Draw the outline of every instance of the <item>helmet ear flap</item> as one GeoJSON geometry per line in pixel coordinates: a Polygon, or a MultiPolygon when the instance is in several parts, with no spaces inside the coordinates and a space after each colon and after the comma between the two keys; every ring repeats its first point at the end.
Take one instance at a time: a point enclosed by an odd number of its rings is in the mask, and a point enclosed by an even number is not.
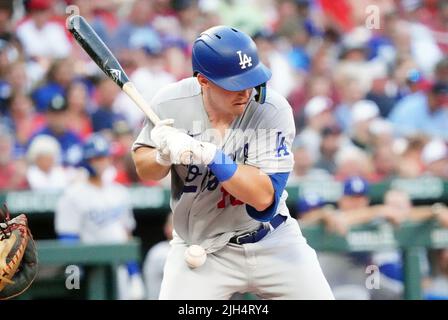
{"type": "Polygon", "coordinates": [[[265,102],[266,96],[266,83],[263,83],[255,88],[257,92],[257,93],[254,98],[255,98],[255,101],[261,104],[262,104],[265,102]]]}

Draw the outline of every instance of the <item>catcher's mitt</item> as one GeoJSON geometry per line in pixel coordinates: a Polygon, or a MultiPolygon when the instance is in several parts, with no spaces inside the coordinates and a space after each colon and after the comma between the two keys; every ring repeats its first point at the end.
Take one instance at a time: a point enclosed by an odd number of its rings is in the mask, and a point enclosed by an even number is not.
{"type": "Polygon", "coordinates": [[[11,220],[8,210],[5,205],[4,210],[0,210],[0,300],[7,299],[17,296],[24,292],[30,286],[37,274],[37,257],[35,245],[30,230],[29,230],[26,216],[22,214],[11,220]]]}

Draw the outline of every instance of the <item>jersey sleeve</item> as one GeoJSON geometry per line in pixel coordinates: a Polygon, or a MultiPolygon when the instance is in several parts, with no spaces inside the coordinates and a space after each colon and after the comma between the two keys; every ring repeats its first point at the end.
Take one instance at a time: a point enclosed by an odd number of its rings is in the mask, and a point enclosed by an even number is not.
{"type": "MultiPolygon", "coordinates": [[[[292,143],[295,136],[295,126],[292,111],[289,105],[282,108],[269,111],[263,113],[262,118],[259,125],[249,140],[248,153],[246,164],[254,166],[258,168],[267,174],[286,173],[292,171],[294,162],[293,159],[293,154],[291,150],[292,143]]],[[[259,107],[269,107],[263,105],[259,107]]]]}
{"type": "Polygon", "coordinates": [[[60,236],[71,236],[80,235],[83,215],[78,205],[78,202],[68,193],[62,195],[57,203],[55,213],[55,232],[60,236]]]}
{"type": "MultiPolygon", "coordinates": [[[[132,149],[134,151],[140,147],[151,147],[155,148],[155,143],[151,140],[150,135],[151,130],[154,128],[154,124],[147,118],[146,118],[142,129],[133,144],[132,149]]],[[[160,117],[160,114],[156,111],[158,108],[156,109],[155,107],[151,109],[160,117]]]]}

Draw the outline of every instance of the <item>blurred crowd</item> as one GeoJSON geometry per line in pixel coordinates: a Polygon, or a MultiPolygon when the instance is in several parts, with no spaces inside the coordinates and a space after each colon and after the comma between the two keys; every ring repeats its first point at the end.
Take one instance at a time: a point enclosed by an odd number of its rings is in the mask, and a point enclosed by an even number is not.
{"type": "Polygon", "coordinates": [[[103,76],[100,70],[75,42],[66,30],[66,18],[74,13],[83,15],[118,58],[124,69],[148,101],[165,85],[191,75],[190,49],[194,40],[201,31],[218,24],[232,25],[252,35],[258,46],[262,60],[274,73],[269,85],[287,98],[293,107],[297,130],[293,148],[296,164],[290,182],[326,177],[342,180],[351,176],[360,176],[373,183],[393,177],[415,177],[428,174],[448,179],[448,2],[440,0],[342,0],[338,1],[322,0],[98,0],[2,0],[0,4],[0,190],[35,189],[60,189],[78,177],[76,168],[81,158],[81,145],[93,132],[100,132],[107,136],[112,145],[113,168],[109,171],[109,178],[125,185],[140,183],[130,157],[130,146],[144,119],[143,114],[115,84],[103,76]]]}
{"type": "MultiPolygon", "coordinates": [[[[317,194],[313,193],[304,194],[297,202],[297,217],[301,226],[312,226],[318,224],[322,224],[328,232],[342,236],[347,236],[351,228],[361,225],[367,225],[388,228],[390,232],[406,223],[427,223],[434,222],[443,228],[448,228],[448,209],[444,203],[436,203],[429,205],[413,206],[411,199],[407,193],[398,189],[391,189],[386,191],[383,202],[379,204],[371,204],[369,197],[370,182],[359,176],[353,176],[344,180],[342,195],[335,204],[329,203],[317,194]]],[[[345,253],[337,252],[317,252],[323,270],[335,295],[336,299],[400,299],[404,297],[405,272],[402,253],[397,249],[378,249],[374,251],[345,253]],[[377,287],[367,285],[369,276],[372,272],[372,266],[377,273],[377,287]]],[[[421,277],[422,299],[448,299],[448,248],[430,249],[418,248],[419,271],[421,277]]],[[[380,240],[385,241],[387,236],[383,235],[380,240]]]]}

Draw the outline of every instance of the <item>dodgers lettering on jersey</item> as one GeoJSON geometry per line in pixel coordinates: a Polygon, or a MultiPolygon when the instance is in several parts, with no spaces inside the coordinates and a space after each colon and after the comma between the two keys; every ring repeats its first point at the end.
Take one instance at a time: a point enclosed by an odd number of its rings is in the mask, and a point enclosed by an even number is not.
{"type": "Polygon", "coordinates": [[[128,235],[135,227],[135,221],[133,216],[129,193],[123,186],[115,183],[105,185],[101,188],[97,187],[85,181],[70,186],[64,193],[58,201],[55,214],[55,229],[58,234],[77,234],[83,242],[89,243],[110,242],[124,242],[128,240],[128,235]]]}
{"type": "MultiPolygon", "coordinates": [[[[162,119],[174,118],[174,126],[198,140],[214,143],[238,164],[255,166],[267,174],[288,173],[293,169],[293,156],[291,150],[291,145],[295,135],[295,126],[291,108],[288,102],[273,90],[269,90],[265,103],[261,105],[254,100],[255,90],[243,114],[235,119],[223,137],[211,126],[203,104],[200,86],[195,78],[188,78],[167,86],[158,93],[150,103],[155,113],[162,119]]],[[[209,242],[205,247],[215,246],[217,251],[235,234],[254,230],[260,226],[260,222],[250,217],[247,212],[245,204],[228,193],[222,186],[206,165],[173,165],[171,172],[171,208],[174,214],[173,222],[176,233],[188,243],[203,244],[209,242]]],[[[142,146],[156,147],[149,137],[153,125],[148,120],[133,145],[134,150],[142,146]]],[[[277,208],[277,213],[289,215],[285,202],[287,194],[284,190],[277,208]]]]}

